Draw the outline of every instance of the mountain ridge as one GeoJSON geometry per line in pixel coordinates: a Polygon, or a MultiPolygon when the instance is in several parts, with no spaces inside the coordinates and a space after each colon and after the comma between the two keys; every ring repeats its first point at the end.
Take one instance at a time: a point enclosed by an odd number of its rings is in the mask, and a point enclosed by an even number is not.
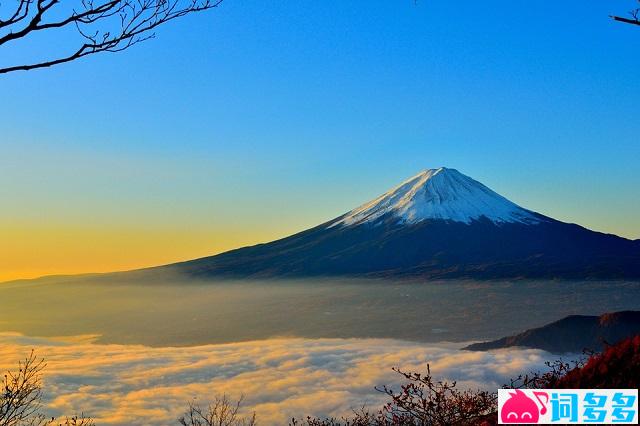
{"type": "Polygon", "coordinates": [[[266,278],[326,276],[390,277],[417,277],[427,279],[509,279],[532,278],[559,279],[640,279],[640,242],[589,230],[579,225],[566,223],[518,206],[480,183],[454,169],[439,168],[426,170],[403,182],[375,199],[325,223],[287,237],[267,243],[233,250],[216,255],[170,265],[163,267],[201,278],[211,277],[234,278],[266,278]],[[464,206],[462,213],[456,208],[464,206]]]}
{"type": "Polygon", "coordinates": [[[597,351],[608,345],[613,345],[626,338],[640,334],[640,311],[621,311],[610,313],[606,313],[599,316],[571,315],[540,327],[527,330],[521,333],[491,341],[472,344],[462,349],[474,351],[482,351],[512,347],[526,347],[540,349],[557,353],[565,353],[570,352],[579,353],[586,349],[597,351]]]}
{"type": "Polygon", "coordinates": [[[139,277],[168,272],[199,279],[265,279],[317,277],[339,277],[433,279],[520,279],[601,280],[640,279],[640,239],[632,240],[608,233],[593,231],[576,224],[563,222],[519,206],[480,183],[454,169],[443,167],[424,171],[404,181],[378,197],[344,214],[306,230],[269,242],[238,248],[214,255],[164,265],[98,275],[121,274],[139,277]],[[455,208],[464,206],[462,213],[455,208]]]}

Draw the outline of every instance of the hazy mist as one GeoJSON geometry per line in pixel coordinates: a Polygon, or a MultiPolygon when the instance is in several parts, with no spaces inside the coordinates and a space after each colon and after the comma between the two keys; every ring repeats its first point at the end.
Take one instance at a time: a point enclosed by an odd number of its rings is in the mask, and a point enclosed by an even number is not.
{"type": "Polygon", "coordinates": [[[71,278],[60,278],[0,284],[0,330],[17,332],[32,336],[99,335],[98,341],[104,343],[143,344],[157,346],[221,343],[280,337],[329,338],[391,338],[422,342],[465,341],[495,338],[553,321],[570,314],[593,314],[637,308],[640,298],[640,283],[622,282],[473,282],[469,281],[403,282],[336,280],[213,282],[195,282],[182,278],[157,276],[132,281],[129,274],[71,278]]]}

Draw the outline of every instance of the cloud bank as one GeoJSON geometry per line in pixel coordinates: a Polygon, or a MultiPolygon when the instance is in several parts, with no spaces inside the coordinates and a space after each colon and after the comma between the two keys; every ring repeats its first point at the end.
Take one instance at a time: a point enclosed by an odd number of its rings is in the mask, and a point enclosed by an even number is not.
{"type": "Polygon", "coordinates": [[[82,412],[95,418],[98,425],[172,425],[193,398],[204,404],[216,395],[225,393],[235,398],[244,393],[246,412],[256,411],[260,425],[286,425],[290,417],[339,415],[347,414],[365,404],[374,410],[380,407],[385,397],[374,390],[374,386],[397,383],[399,379],[390,367],[399,366],[406,370],[423,371],[427,361],[436,377],[458,380],[462,386],[479,387],[493,390],[510,378],[527,371],[544,369],[544,362],[554,356],[539,350],[503,350],[485,353],[460,351],[461,344],[422,344],[390,339],[317,339],[285,338],[227,344],[159,348],[136,345],[95,344],[89,335],[69,339],[33,338],[14,333],[0,333],[0,370],[14,369],[17,364],[33,347],[48,362],[45,374],[45,402],[52,415],[72,414],[82,412]]]}

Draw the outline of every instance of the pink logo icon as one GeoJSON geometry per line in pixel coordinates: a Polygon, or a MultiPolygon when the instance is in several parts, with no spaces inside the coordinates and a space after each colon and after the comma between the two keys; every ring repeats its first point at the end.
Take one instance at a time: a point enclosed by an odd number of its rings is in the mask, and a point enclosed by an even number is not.
{"type": "Polygon", "coordinates": [[[500,414],[502,423],[538,423],[540,414],[544,415],[547,411],[546,406],[548,402],[549,398],[546,392],[542,392],[534,391],[533,394],[540,406],[540,409],[537,403],[520,390],[515,390],[515,392],[511,393],[509,398],[503,405],[500,414]],[[545,399],[544,403],[541,398],[545,399]]]}

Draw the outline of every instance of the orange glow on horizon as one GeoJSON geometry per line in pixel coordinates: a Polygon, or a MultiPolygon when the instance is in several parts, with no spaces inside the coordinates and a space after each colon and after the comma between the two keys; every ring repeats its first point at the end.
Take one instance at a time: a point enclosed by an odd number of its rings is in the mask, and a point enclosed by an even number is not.
{"type": "Polygon", "coordinates": [[[235,248],[264,242],[283,236],[273,230],[257,229],[209,229],[205,230],[193,229],[131,229],[126,227],[96,228],[73,226],[16,225],[2,224],[0,228],[3,242],[0,246],[0,282],[21,279],[27,279],[50,275],[60,275],[119,271],[166,264],[211,255],[235,248]]]}

